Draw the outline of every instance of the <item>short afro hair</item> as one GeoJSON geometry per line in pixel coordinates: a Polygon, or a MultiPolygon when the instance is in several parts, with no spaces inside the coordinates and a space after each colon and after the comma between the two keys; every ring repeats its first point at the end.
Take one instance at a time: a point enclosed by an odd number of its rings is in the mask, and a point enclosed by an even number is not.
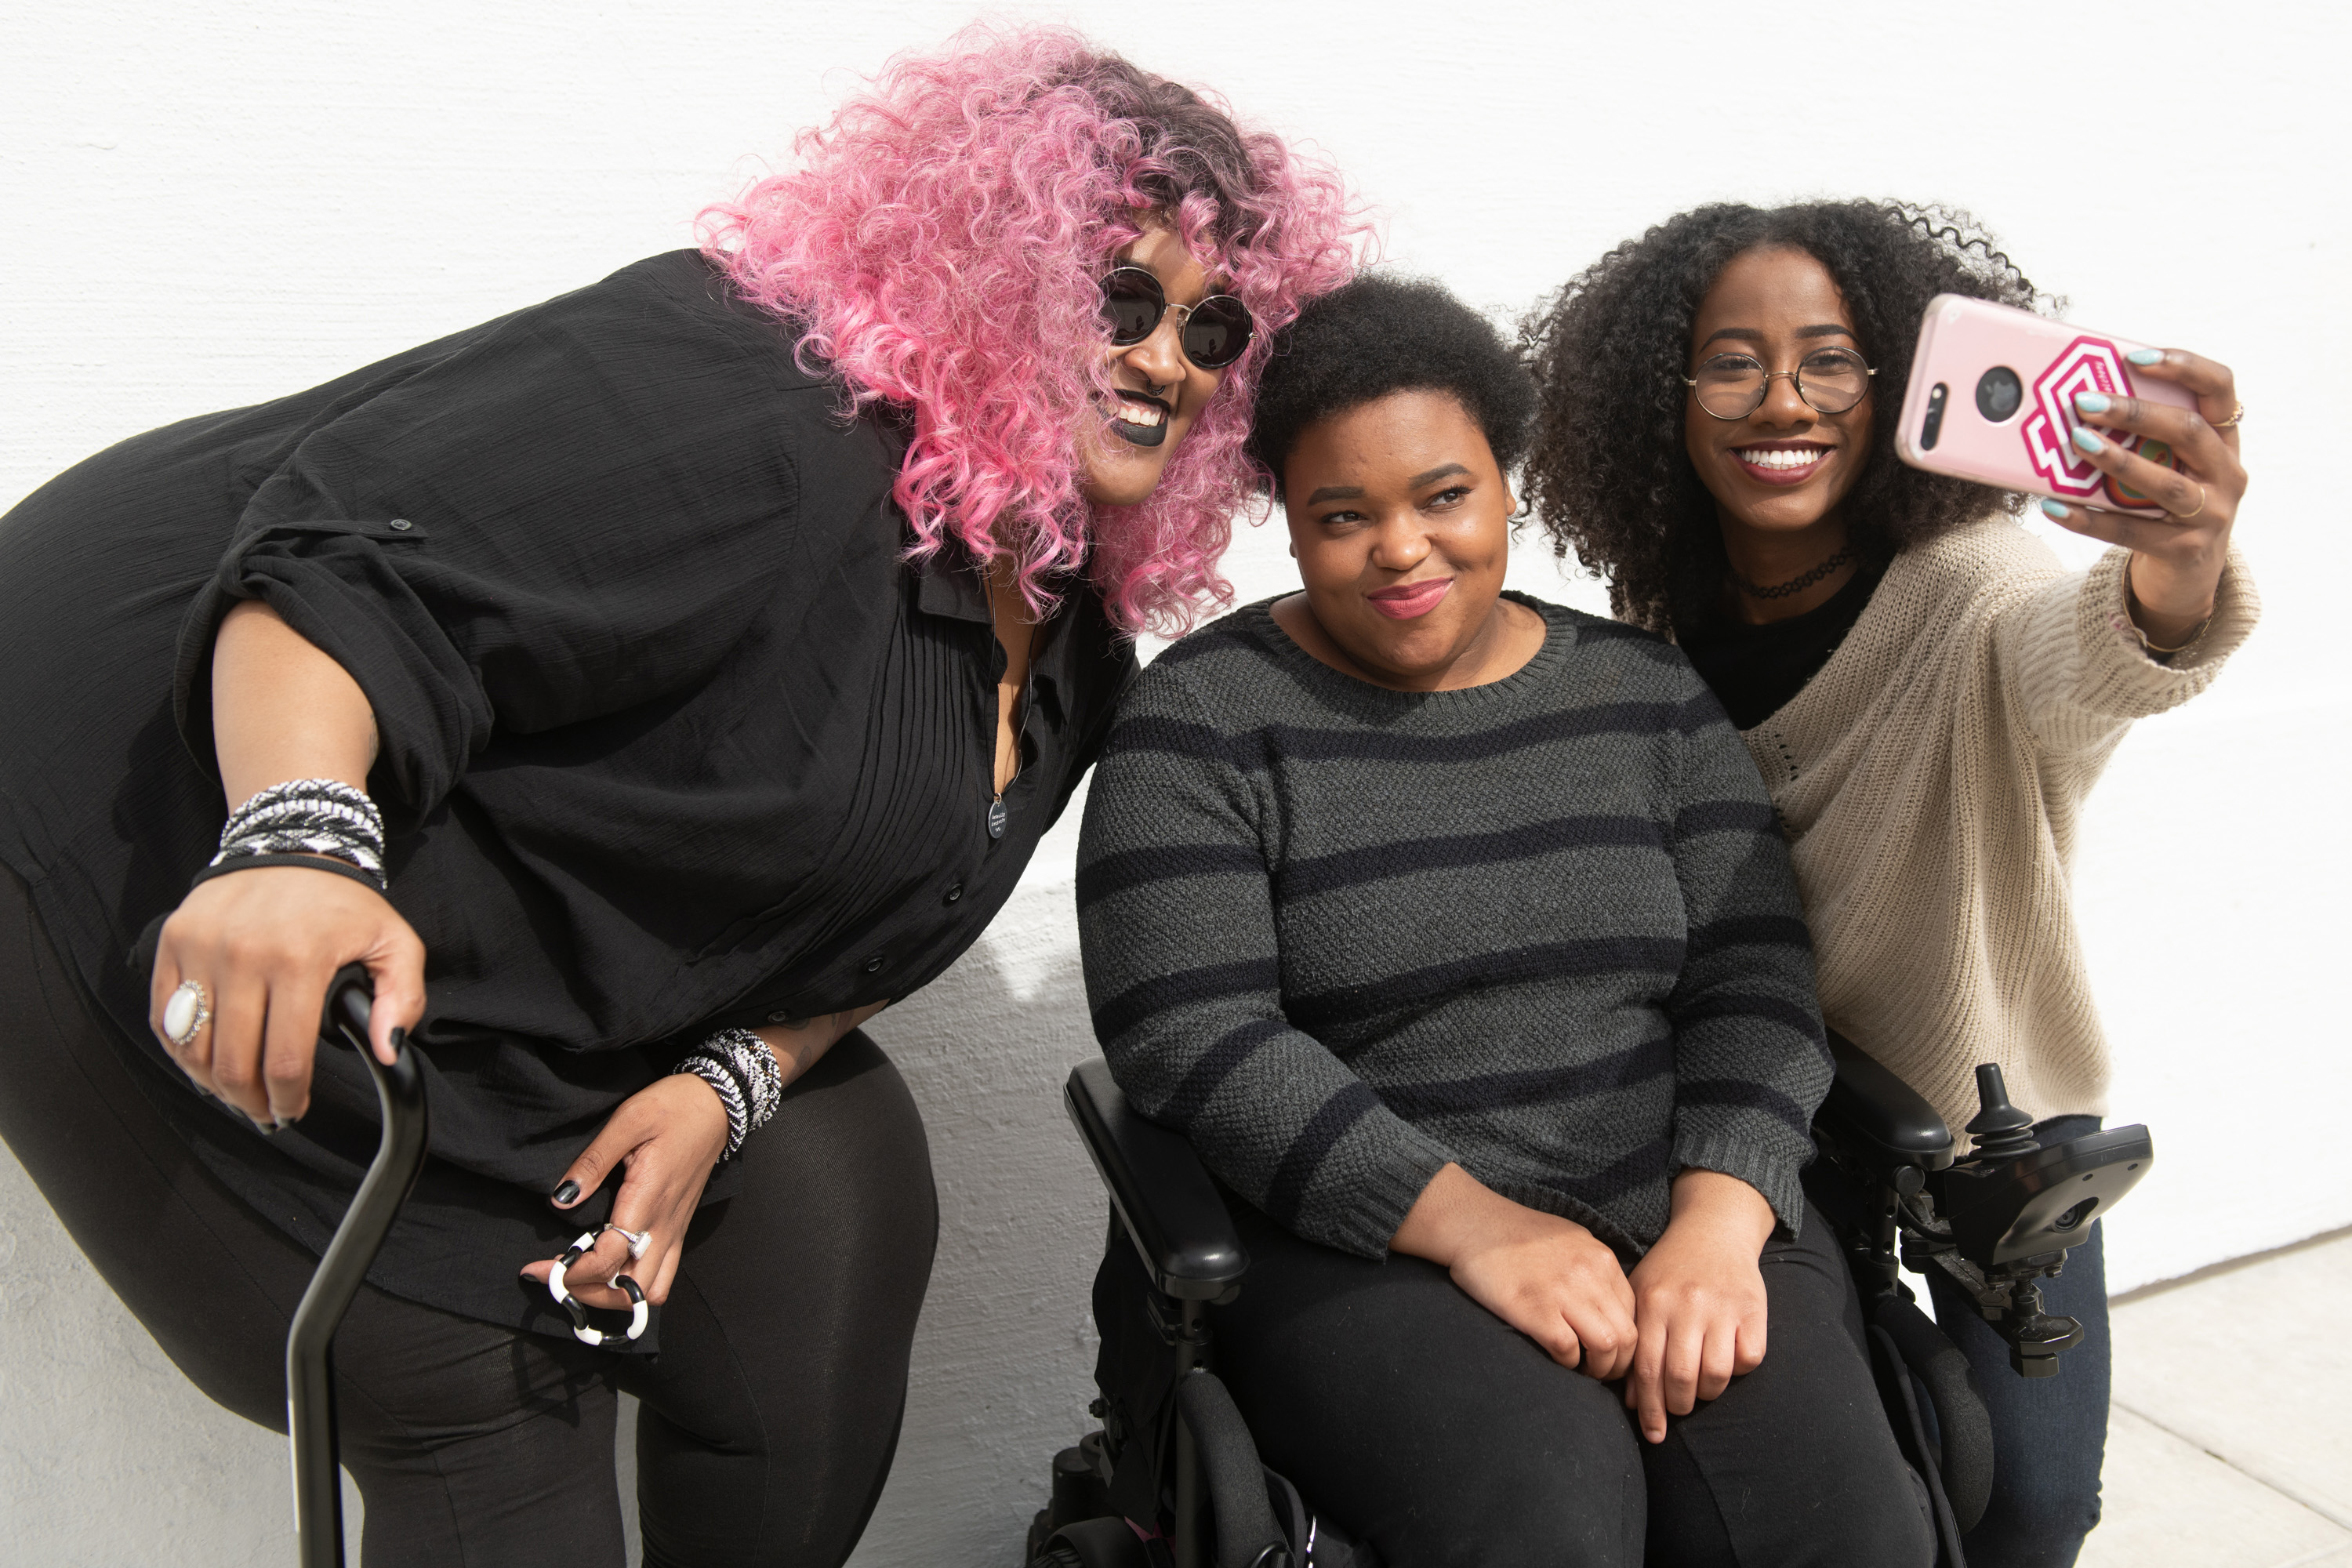
{"type": "Polygon", "coordinates": [[[1948,292],[2029,310],[2046,301],[1977,220],[1958,208],[1853,199],[1762,208],[1736,204],[1709,205],[1679,215],[1611,250],[1537,310],[1523,325],[1526,353],[1542,391],[1542,411],[1525,479],[1527,500],[1562,554],[1608,577],[1618,616],[1658,632],[1695,623],[1721,593],[1728,567],[1715,504],[1686,455],[1684,439],[1691,324],[1705,296],[1730,260],[1755,248],[1789,247],[1811,255],[1832,275],[1853,317],[1880,400],[1864,468],[1845,504],[1850,539],[1876,562],[2004,508],[2014,511],[2022,500],[1900,463],[1893,441],[1920,321],[1932,296],[1948,292]]]}
{"type": "Polygon", "coordinates": [[[1493,324],[1433,280],[1370,273],[1307,303],[1297,318],[1276,335],[1261,378],[1247,451],[1268,475],[1274,495],[1281,494],[1284,467],[1307,426],[1402,391],[1429,391],[1452,395],[1482,429],[1499,468],[1507,475],[1524,456],[1538,401],[1535,384],[1517,353],[1493,324]]]}

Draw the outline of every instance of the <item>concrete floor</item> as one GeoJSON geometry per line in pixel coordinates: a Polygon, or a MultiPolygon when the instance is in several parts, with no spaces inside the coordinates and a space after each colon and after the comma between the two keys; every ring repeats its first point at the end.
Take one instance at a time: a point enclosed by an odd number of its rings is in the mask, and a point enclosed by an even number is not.
{"type": "Polygon", "coordinates": [[[2103,1522],[2085,1545],[2081,1568],[2352,1568],[2352,1349],[2344,1322],[2352,1297],[2352,1230],[2124,1296],[2115,1307],[2115,1393],[2104,1479],[2103,1522]]]}
{"type": "MultiPolygon", "coordinates": [[[[2114,1305],[2115,1389],[2103,1482],[2103,1522],[2087,1542],[2077,1568],[2352,1568],[2352,1331],[2340,1326],[2352,1309],[2352,1230],[2344,1230],[2126,1294],[2114,1305]]],[[[633,1468],[622,1443],[625,1505],[634,1522],[633,1468]]],[[[633,1527],[629,1564],[638,1561],[633,1527]]]]}

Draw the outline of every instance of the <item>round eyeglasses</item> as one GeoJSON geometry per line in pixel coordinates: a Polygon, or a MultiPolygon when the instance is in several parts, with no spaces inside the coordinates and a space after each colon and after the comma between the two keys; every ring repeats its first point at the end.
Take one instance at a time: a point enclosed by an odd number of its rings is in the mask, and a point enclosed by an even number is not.
{"type": "Polygon", "coordinates": [[[1822,415],[1839,415],[1854,407],[1868,393],[1876,372],[1851,349],[1819,348],[1805,355],[1796,371],[1771,373],[1751,354],[1731,353],[1714,355],[1699,364],[1696,375],[1682,378],[1692,388],[1702,410],[1718,420],[1732,421],[1746,418],[1763,404],[1770,379],[1790,377],[1801,400],[1822,415]]]}
{"type": "Polygon", "coordinates": [[[1169,310],[1180,311],[1180,342],[1185,357],[1199,369],[1218,370],[1230,366],[1243,355],[1255,333],[1255,319],[1243,301],[1228,294],[1212,295],[1192,307],[1170,304],[1158,277],[1141,267],[1119,265],[1103,279],[1103,312],[1115,346],[1130,347],[1149,339],[1169,310]]]}

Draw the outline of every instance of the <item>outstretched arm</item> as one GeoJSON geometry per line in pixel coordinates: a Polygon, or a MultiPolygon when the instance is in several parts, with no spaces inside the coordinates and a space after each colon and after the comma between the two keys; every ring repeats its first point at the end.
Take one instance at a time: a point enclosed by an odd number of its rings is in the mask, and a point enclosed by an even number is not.
{"type": "Polygon", "coordinates": [[[2086,461],[2165,509],[2158,516],[2089,510],[2050,500],[2042,510],[2064,527],[2131,551],[2126,577],[2130,615],[2156,653],[2189,645],[2215,612],[2217,590],[2229,556],[2231,530],[2246,488],[2248,475],[2239,459],[2238,404],[2233,374],[2226,365],[2179,350],[2145,350],[2133,356],[2138,374],[2179,385],[2198,397],[2195,412],[2130,397],[2086,392],[2076,395],[2076,414],[2088,425],[2139,435],[2166,446],[2179,467],[2170,470],[2085,427],[2078,427],[2074,440],[2086,461]]]}

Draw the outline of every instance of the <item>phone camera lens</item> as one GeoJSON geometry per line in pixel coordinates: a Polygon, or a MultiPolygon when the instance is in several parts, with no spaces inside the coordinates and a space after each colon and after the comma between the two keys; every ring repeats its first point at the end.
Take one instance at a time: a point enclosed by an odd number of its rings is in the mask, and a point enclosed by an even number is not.
{"type": "Polygon", "coordinates": [[[1948,384],[1938,383],[1931,386],[1917,443],[1921,450],[1932,450],[1937,444],[1948,397],[1948,384]]]}
{"type": "Polygon", "coordinates": [[[2006,366],[1996,366],[1985,372],[1977,384],[1975,395],[1977,406],[1985,419],[1996,424],[2007,421],[2018,412],[2022,401],[2022,384],[2018,374],[2006,366]]]}

